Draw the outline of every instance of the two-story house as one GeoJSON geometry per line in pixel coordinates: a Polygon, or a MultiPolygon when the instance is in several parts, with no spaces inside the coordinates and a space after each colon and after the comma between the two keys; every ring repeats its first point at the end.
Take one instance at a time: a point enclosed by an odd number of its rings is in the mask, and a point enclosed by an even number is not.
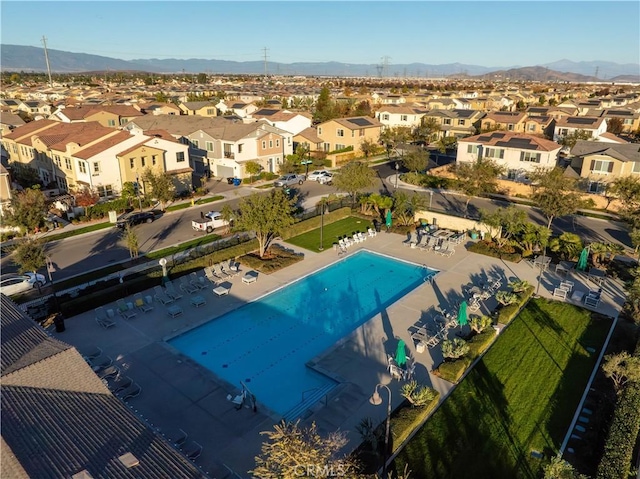
{"type": "Polygon", "coordinates": [[[9,173],[4,165],[0,164],[0,216],[3,216],[8,209],[9,209],[11,205],[12,195],[11,181],[9,173]]]}
{"type": "Polygon", "coordinates": [[[252,114],[258,110],[258,108],[253,102],[247,103],[242,101],[232,100],[221,100],[216,106],[221,115],[232,114],[242,118],[250,117],[252,114]]]}
{"type": "Polygon", "coordinates": [[[525,133],[525,120],[527,115],[522,112],[500,111],[486,113],[486,117],[482,118],[481,127],[481,131],[497,130],[501,130],[516,133],[525,133]]]}
{"type": "Polygon", "coordinates": [[[572,116],[557,120],[554,129],[553,141],[560,141],[568,135],[572,135],[579,131],[581,131],[589,133],[593,139],[597,139],[607,131],[607,123],[605,118],[601,117],[572,116]]]}
{"type": "Polygon", "coordinates": [[[552,168],[556,166],[561,146],[553,141],[542,138],[536,136],[499,131],[494,131],[458,140],[456,163],[474,162],[480,158],[489,158],[505,169],[505,178],[517,181],[527,181],[530,174],[538,168],[552,168]]]}
{"type": "Polygon", "coordinates": [[[66,123],[85,122],[90,122],[94,121],[106,127],[113,128],[119,128],[134,119],[144,116],[144,113],[130,105],[80,105],[76,106],[62,106],[56,109],[49,117],[49,119],[66,123]]]}
{"type": "Polygon", "coordinates": [[[604,192],[608,183],[620,177],[632,176],[640,179],[640,143],[608,143],[597,141],[578,140],[570,152],[573,157],[571,167],[585,180],[587,192],[596,193],[604,192]]]}
{"type": "Polygon", "coordinates": [[[629,109],[621,109],[607,109],[602,112],[601,116],[609,120],[613,118],[619,119],[622,123],[622,131],[625,133],[630,133],[640,131],[640,113],[629,109]]]}
{"type": "Polygon", "coordinates": [[[437,138],[440,139],[446,137],[462,138],[476,134],[479,128],[480,123],[485,114],[479,111],[462,109],[455,109],[451,110],[430,110],[425,113],[423,120],[434,119],[441,129],[437,132],[437,138]]]}
{"type": "Polygon", "coordinates": [[[140,111],[146,114],[157,115],[180,115],[181,111],[179,107],[172,103],[148,103],[146,104],[140,105],[140,111]]]}
{"type": "Polygon", "coordinates": [[[312,123],[312,116],[307,113],[292,112],[287,110],[274,109],[268,108],[263,108],[251,114],[248,118],[252,118],[256,120],[263,120],[276,127],[289,132],[295,135],[310,127],[312,123]]]}
{"type": "Polygon", "coordinates": [[[549,139],[553,137],[555,123],[556,121],[555,119],[549,116],[527,116],[525,120],[524,127],[526,134],[534,135],[543,136],[549,139]]]}
{"type": "Polygon", "coordinates": [[[410,106],[400,105],[386,105],[378,108],[374,115],[385,128],[393,128],[404,127],[412,129],[420,125],[422,119],[426,112],[425,109],[410,106]]]}
{"type": "Polygon", "coordinates": [[[190,101],[185,102],[181,102],[178,106],[184,115],[191,115],[207,117],[213,117],[217,116],[217,110],[216,106],[213,102],[207,101],[190,101]]]}
{"type": "Polygon", "coordinates": [[[322,139],[324,152],[330,152],[345,149],[351,147],[356,155],[362,153],[360,147],[363,141],[366,140],[378,143],[383,124],[374,118],[363,116],[358,117],[342,118],[334,119],[318,124],[316,128],[319,137],[322,139]]]}

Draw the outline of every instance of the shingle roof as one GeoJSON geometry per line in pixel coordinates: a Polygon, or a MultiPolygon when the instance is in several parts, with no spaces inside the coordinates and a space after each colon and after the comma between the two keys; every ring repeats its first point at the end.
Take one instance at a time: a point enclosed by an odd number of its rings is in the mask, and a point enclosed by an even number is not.
{"type": "Polygon", "coordinates": [[[302,137],[308,140],[312,143],[321,143],[323,140],[319,137],[317,133],[317,129],[314,127],[308,127],[297,134],[296,137],[302,137]]]}
{"type": "Polygon", "coordinates": [[[85,470],[94,478],[206,478],[204,474],[148,427],[109,391],[74,348],[49,336],[4,295],[0,295],[2,310],[2,366],[3,370],[1,390],[2,454],[3,477],[20,478],[55,478],[70,477],[85,470]],[[140,463],[129,469],[120,462],[119,457],[126,453],[132,453],[140,463]]]}
{"type": "Polygon", "coordinates": [[[575,156],[586,156],[594,154],[607,155],[622,161],[627,161],[636,162],[640,161],[640,144],[636,143],[618,143],[602,142],[582,140],[578,140],[575,145],[571,150],[571,154],[575,156]]]}
{"type": "Polygon", "coordinates": [[[599,127],[604,120],[604,118],[600,117],[572,116],[570,117],[565,117],[558,120],[555,127],[568,127],[582,129],[594,129],[599,127]]]}
{"type": "Polygon", "coordinates": [[[469,142],[472,143],[480,143],[489,146],[499,146],[509,148],[542,151],[551,151],[558,150],[562,147],[558,143],[542,138],[530,135],[513,133],[501,131],[493,131],[495,132],[486,133],[465,138],[459,139],[459,143],[469,142]]]}
{"type": "Polygon", "coordinates": [[[226,116],[218,117],[204,117],[192,115],[189,116],[185,115],[148,115],[143,117],[137,118],[126,124],[132,124],[137,126],[144,131],[153,130],[165,130],[173,135],[186,136],[196,131],[219,126],[225,125],[234,121],[233,117],[226,116]]]}

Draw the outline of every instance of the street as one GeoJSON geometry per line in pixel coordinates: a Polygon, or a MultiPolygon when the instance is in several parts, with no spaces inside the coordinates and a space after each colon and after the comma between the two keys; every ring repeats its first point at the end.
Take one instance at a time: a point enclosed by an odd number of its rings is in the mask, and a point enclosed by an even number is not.
{"type": "MultiPolygon", "coordinates": [[[[122,231],[114,227],[49,243],[45,247],[46,254],[50,256],[53,266],[52,278],[55,282],[128,259],[130,253],[121,237],[122,231]]],[[[235,187],[220,181],[212,181],[209,186],[211,195],[220,194],[225,196],[224,200],[164,214],[151,224],[143,224],[134,227],[139,239],[140,254],[164,248],[197,238],[204,234],[191,229],[191,220],[200,217],[200,213],[221,209],[226,203],[235,209],[241,197],[257,192],[270,191],[245,186],[235,187]]],[[[581,216],[555,219],[552,226],[555,234],[565,231],[577,233],[586,242],[618,242],[631,249],[630,239],[624,223],[581,216]]],[[[427,191],[399,183],[399,188],[425,195],[433,210],[460,215],[464,214],[466,197],[455,193],[434,191],[431,199],[427,191]]],[[[307,209],[314,207],[320,197],[338,192],[333,186],[322,185],[308,180],[301,186],[296,185],[301,204],[307,209]]],[[[393,162],[373,167],[377,175],[376,183],[368,191],[379,193],[390,193],[394,191],[396,171],[393,162]]],[[[481,209],[491,210],[509,205],[504,201],[480,198],[473,198],[469,204],[469,215],[476,218],[481,209]]],[[[531,220],[538,224],[546,224],[546,220],[539,211],[531,207],[519,206],[527,211],[531,220]]],[[[17,269],[8,256],[1,259],[2,272],[11,272],[17,269]]]]}

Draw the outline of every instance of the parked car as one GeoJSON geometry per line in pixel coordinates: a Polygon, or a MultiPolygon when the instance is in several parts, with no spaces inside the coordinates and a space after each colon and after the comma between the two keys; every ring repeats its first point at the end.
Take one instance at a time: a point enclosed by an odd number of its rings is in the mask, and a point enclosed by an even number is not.
{"type": "Polygon", "coordinates": [[[274,186],[279,187],[287,186],[291,185],[298,184],[302,185],[305,179],[304,175],[288,174],[280,177],[274,182],[274,186]]]}
{"type": "Polygon", "coordinates": [[[326,173],[326,174],[319,177],[317,181],[318,183],[323,184],[330,185],[332,184],[333,174],[329,172],[326,173]]]}
{"type": "Polygon", "coordinates": [[[38,282],[41,287],[45,285],[47,281],[43,275],[30,272],[22,274],[5,274],[0,277],[0,292],[8,296],[14,295],[20,293],[25,292],[38,287],[38,282]]]}
{"type": "Polygon", "coordinates": [[[123,219],[117,221],[116,226],[123,229],[128,225],[133,226],[143,223],[151,223],[155,220],[156,216],[153,212],[149,211],[150,212],[142,212],[134,213],[123,219]]]}
{"type": "Polygon", "coordinates": [[[317,181],[323,176],[328,174],[330,173],[326,170],[318,170],[314,171],[308,175],[307,180],[312,181],[317,181]]]}

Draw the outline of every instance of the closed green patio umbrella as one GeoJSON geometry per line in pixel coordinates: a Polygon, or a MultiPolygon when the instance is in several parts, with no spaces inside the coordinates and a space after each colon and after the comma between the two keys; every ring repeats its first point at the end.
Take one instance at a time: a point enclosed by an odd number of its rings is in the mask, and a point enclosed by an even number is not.
{"type": "Polygon", "coordinates": [[[392,225],[392,215],[391,210],[387,210],[385,223],[387,228],[390,228],[392,225]]]}
{"type": "Polygon", "coordinates": [[[400,339],[398,344],[396,353],[395,360],[398,366],[403,366],[406,364],[407,360],[405,346],[405,342],[401,339],[400,339]]]}
{"type": "Polygon", "coordinates": [[[588,257],[588,248],[585,247],[582,251],[579,258],[578,262],[576,266],[576,269],[580,271],[585,271],[587,267],[588,257]]]}
{"type": "Polygon", "coordinates": [[[462,326],[467,325],[468,323],[467,307],[467,303],[468,302],[464,301],[460,304],[457,319],[459,325],[462,326]]]}

